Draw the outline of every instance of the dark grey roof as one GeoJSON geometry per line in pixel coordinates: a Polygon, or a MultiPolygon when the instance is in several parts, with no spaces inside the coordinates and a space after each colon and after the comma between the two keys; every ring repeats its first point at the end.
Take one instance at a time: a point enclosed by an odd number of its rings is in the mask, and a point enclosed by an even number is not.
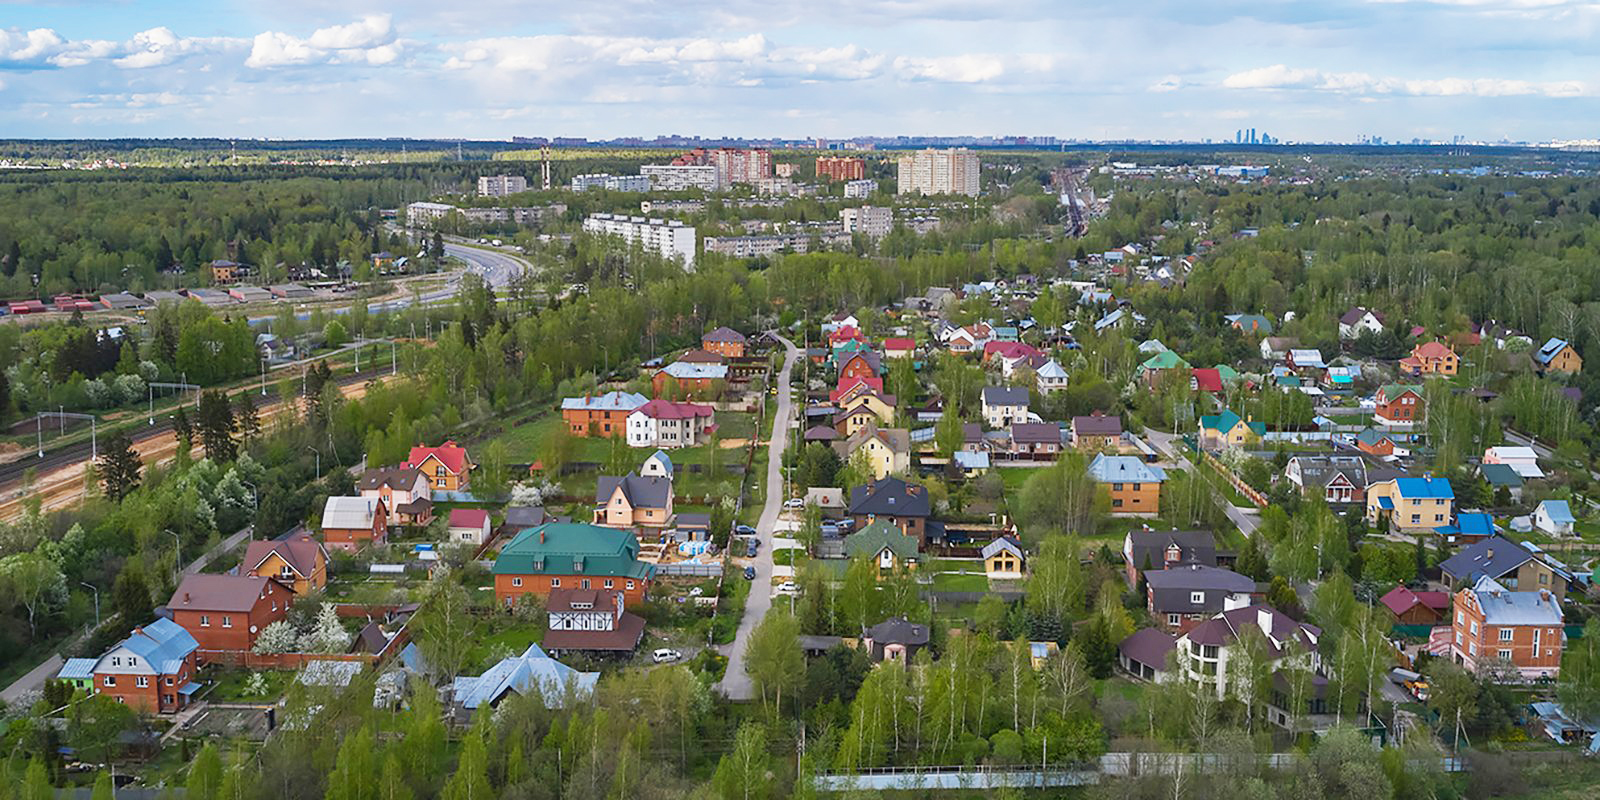
{"type": "Polygon", "coordinates": [[[504,525],[517,528],[536,527],[550,520],[544,508],[540,506],[515,506],[506,508],[504,525]]]}
{"type": "Polygon", "coordinates": [[[983,404],[991,406],[1010,405],[1018,405],[1027,406],[1030,400],[1030,392],[1027,388],[997,387],[984,387],[981,394],[983,404]]]}
{"type": "Polygon", "coordinates": [[[891,476],[865,485],[854,487],[851,491],[848,512],[853,515],[867,514],[902,517],[928,517],[931,512],[931,504],[926,488],[891,476]]]}
{"type": "Polygon", "coordinates": [[[918,646],[929,644],[930,628],[924,624],[911,622],[905,617],[895,617],[864,630],[864,637],[872,639],[874,645],[895,644],[918,646]]]}
{"type": "Polygon", "coordinates": [[[710,513],[694,512],[678,512],[676,515],[676,523],[679,528],[702,529],[709,529],[711,517],[710,513]]]}
{"type": "Polygon", "coordinates": [[[1175,649],[1176,641],[1174,637],[1156,628],[1146,628],[1135,632],[1123,640],[1119,645],[1119,653],[1131,660],[1160,670],[1165,668],[1168,654],[1175,649]]]}
{"type": "Polygon", "coordinates": [[[629,475],[622,477],[602,476],[598,478],[595,500],[597,504],[609,501],[616,489],[620,485],[627,500],[633,507],[665,508],[672,491],[672,481],[663,477],[629,475]]]}
{"type": "Polygon", "coordinates": [[[411,490],[421,475],[420,470],[414,467],[398,466],[370,468],[362,473],[356,485],[359,491],[377,490],[384,485],[392,489],[411,490]]]}
{"type": "Polygon", "coordinates": [[[1440,564],[1441,571],[1447,577],[1472,583],[1479,577],[1498,578],[1516,569],[1533,558],[1532,554],[1517,543],[1499,536],[1493,536],[1467,546],[1440,564]]]}
{"type": "Polygon", "coordinates": [[[1324,488],[1339,475],[1343,475],[1352,486],[1358,489],[1363,489],[1368,485],[1367,462],[1358,456],[1344,455],[1303,455],[1292,458],[1299,470],[1302,485],[1309,488],[1324,488]]]}
{"type": "Polygon", "coordinates": [[[1091,415],[1087,416],[1075,416],[1072,421],[1072,431],[1078,435],[1120,435],[1122,431],[1122,424],[1120,416],[1108,415],[1091,415]]]}
{"type": "Polygon", "coordinates": [[[1180,551],[1179,563],[1195,563],[1207,566],[1216,566],[1215,536],[1209,531],[1137,530],[1129,532],[1131,565],[1135,568],[1142,570],[1147,556],[1152,567],[1152,571],[1162,569],[1165,562],[1165,553],[1169,546],[1176,544],[1180,551]]]}
{"type": "Polygon", "coordinates": [[[1013,442],[1019,444],[1062,444],[1062,430],[1058,424],[1052,423],[1012,423],[1010,433],[1013,442]]]}
{"type": "Polygon", "coordinates": [[[1255,581],[1226,569],[1197,565],[1189,565],[1172,569],[1147,572],[1145,577],[1150,589],[1152,608],[1156,613],[1216,613],[1223,610],[1226,597],[1232,594],[1249,594],[1255,590],[1255,581]],[[1195,604],[1192,595],[1195,591],[1202,593],[1203,601],[1195,604]]]}

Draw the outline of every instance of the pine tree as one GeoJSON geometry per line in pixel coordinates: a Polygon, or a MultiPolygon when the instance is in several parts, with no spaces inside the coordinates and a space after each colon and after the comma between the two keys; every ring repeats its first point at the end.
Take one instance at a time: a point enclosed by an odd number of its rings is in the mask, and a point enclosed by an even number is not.
{"type": "Polygon", "coordinates": [[[15,275],[20,266],[21,259],[20,242],[15,239],[11,241],[7,255],[2,264],[5,277],[11,277],[15,275]]]}
{"type": "Polygon", "coordinates": [[[133,449],[131,440],[125,432],[119,431],[107,439],[97,465],[103,480],[106,494],[110,499],[119,501],[140,485],[142,467],[142,463],[138,455],[133,449]]]}
{"type": "Polygon", "coordinates": [[[219,391],[203,391],[200,399],[197,424],[206,455],[211,461],[221,464],[233,461],[238,446],[233,437],[236,427],[232,409],[225,395],[219,391]]]}
{"type": "MultiPolygon", "coordinates": [[[[181,442],[192,442],[193,432],[193,428],[187,414],[184,406],[180,405],[173,416],[173,424],[174,430],[181,442]]],[[[181,449],[187,449],[187,445],[181,449]]]]}
{"type": "Polygon", "coordinates": [[[128,626],[141,624],[150,618],[153,612],[153,606],[150,590],[139,561],[130,560],[117,576],[112,589],[112,606],[121,615],[123,623],[128,626]]]}
{"type": "Polygon", "coordinates": [[[260,422],[258,412],[249,392],[241,392],[236,396],[234,406],[234,415],[242,441],[249,442],[253,440],[258,436],[260,429],[260,422]]]}
{"type": "Polygon", "coordinates": [[[429,251],[431,258],[436,262],[442,262],[445,256],[445,250],[441,234],[435,231],[431,241],[429,251]]]}

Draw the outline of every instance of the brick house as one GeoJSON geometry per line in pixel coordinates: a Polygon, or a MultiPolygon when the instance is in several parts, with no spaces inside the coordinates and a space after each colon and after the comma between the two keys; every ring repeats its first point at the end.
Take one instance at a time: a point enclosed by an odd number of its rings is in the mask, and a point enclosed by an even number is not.
{"type": "Polygon", "coordinates": [[[1407,427],[1424,421],[1425,415],[1422,392],[1422,387],[1402,384],[1389,384],[1380,388],[1375,397],[1374,423],[1390,427],[1407,427]]]}
{"type": "Polygon", "coordinates": [[[679,361],[668,365],[655,373],[651,380],[654,397],[684,397],[692,394],[703,396],[717,391],[728,380],[728,366],[721,364],[708,364],[690,363],[679,361]]]}
{"type": "Polygon", "coordinates": [[[1150,465],[1133,456],[1112,456],[1101,453],[1089,465],[1088,474],[1109,496],[1112,513],[1133,513],[1154,515],[1159,514],[1160,498],[1160,488],[1165,479],[1165,473],[1161,468],[1150,465]]]}
{"type": "Polygon", "coordinates": [[[1248,606],[1255,591],[1255,581],[1230,570],[1198,564],[1189,564],[1145,573],[1147,609],[1159,627],[1175,635],[1187,632],[1216,614],[1235,608],[1248,606]]]}
{"type": "Polygon", "coordinates": [[[1440,342],[1434,341],[1415,345],[1410,355],[1400,360],[1399,369],[1414,376],[1425,376],[1429,375],[1452,376],[1457,374],[1460,362],[1459,356],[1448,346],[1440,342]]]}
{"type": "Polygon", "coordinates": [[[381,544],[386,541],[388,514],[386,505],[379,499],[368,497],[330,496],[326,501],[321,520],[323,539],[327,547],[352,553],[366,546],[381,544]]]}
{"type": "Polygon", "coordinates": [[[570,434],[580,437],[598,436],[607,438],[624,434],[628,415],[649,401],[642,394],[613,390],[602,395],[564,398],[561,405],[561,414],[570,434]]]}
{"type": "Polygon", "coordinates": [[[359,497],[380,499],[385,508],[391,512],[387,521],[392,524],[425,526],[433,519],[430,482],[419,469],[403,466],[366,469],[356,483],[359,497]]]}
{"type": "Polygon", "coordinates": [[[877,378],[881,373],[881,360],[876,352],[862,350],[850,354],[841,361],[838,371],[838,385],[844,385],[847,381],[859,378],[877,378]]]}
{"type": "Polygon", "coordinates": [[[1133,530],[1126,533],[1123,545],[1126,579],[1130,587],[1136,586],[1141,572],[1170,569],[1189,564],[1198,564],[1212,567],[1219,566],[1214,534],[1204,530],[1189,531],[1169,530],[1133,530]]]}
{"type": "Polygon", "coordinates": [[[201,651],[246,651],[252,648],[258,635],[267,625],[286,617],[294,594],[275,580],[253,575],[228,575],[192,574],[186,576],[166,605],[173,620],[193,636],[201,651]]]}
{"type": "Polygon", "coordinates": [[[702,349],[730,358],[741,358],[745,355],[746,345],[746,336],[730,328],[723,326],[705,334],[702,338],[702,349]]]}
{"type": "Polygon", "coordinates": [[[492,570],[497,601],[508,608],[526,593],[546,598],[553,589],[601,590],[621,592],[627,602],[642,602],[656,567],[638,560],[639,544],[632,532],[587,524],[552,522],[522,531],[501,549],[492,570]]]}
{"type": "Polygon", "coordinates": [[[94,693],[105,695],[142,713],[173,713],[187,706],[194,692],[202,687],[193,680],[197,672],[196,653],[199,644],[190,633],[172,620],[159,618],[143,627],[135,627],[127,638],[116,644],[95,661],[92,669],[94,693]]]}
{"type": "Polygon", "coordinates": [[[899,528],[918,542],[920,548],[927,545],[927,521],[931,513],[931,502],[926,487],[910,483],[896,477],[890,476],[865,485],[855,487],[851,490],[847,513],[853,520],[857,530],[862,530],[875,521],[881,519],[899,528]]]}
{"type": "Polygon", "coordinates": [[[1490,577],[1483,576],[1472,587],[1461,590],[1454,597],[1450,648],[1453,659],[1470,671],[1494,665],[1509,665],[1525,680],[1557,678],[1565,644],[1564,619],[1559,600],[1549,590],[1511,591],[1490,577]]]}

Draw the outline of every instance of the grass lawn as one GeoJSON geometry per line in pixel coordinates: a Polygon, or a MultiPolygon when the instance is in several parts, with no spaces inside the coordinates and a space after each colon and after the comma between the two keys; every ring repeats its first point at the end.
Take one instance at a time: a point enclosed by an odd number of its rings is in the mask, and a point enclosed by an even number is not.
{"type": "Polygon", "coordinates": [[[1134,681],[1122,676],[1115,676],[1099,681],[1096,690],[1097,696],[1102,698],[1116,696],[1132,702],[1137,702],[1147,689],[1148,684],[1134,681]]]}
{"type": "Polygon", "coordinates": [[[274,701],[281,696],[296,676],[297,672],[284,670],[264,670],[259,672],[243,669],[223,669],[204,676],[215,685],[204,698],[212,703],[265,703],[274,701]],[[254,674],[263,674],[266,690],[260,693],[250,693],[246,687],[254,674]]]}
{"type": "Polygon", "coordinates": [[[800,566],[807,562],[809,558],[802,549],[783,549],[774,551],[773,558],[775,564],[789,566],[800,566]]]}
{"type": "Polygon", "coordinates": [[[497,615],[480,622],[475,631],[473,647],[468,651],[464,671],[468,674],[479,673],[506,656],[521,653],[531,644],[541,642],[545,627],[540,621],[523,622],[507,615],[497,615]]]}
{"type": "Polygon", "coordinates": [[[981,574],[972,575],[968,574],[940,573],[933,576],[933,588],[937,591],[986,592],[989,588],[987,577],[981,574]]]}
{"type": "Polygon", "coordinates": [[[1021,490],[1027,479],[1036,473],[1038,469],[1022,468],[999,468],[998,472],[1001,477],[1006,496],[1014,499],[1021,490]]]}
{"type": "MultiPolygon", "coordinates": [[[[537,460],[542,443],[566,424],[558,414],[552,412],[531,422],[516,426],[503,432],[492,441],[501,441],[506,447],[508,460],[513,463],[531,463],[537,460]]],[[[749,437],[755,429],[755,414],[735,412],[719,412],[716,418],[724,440],[749,437]]],[[[580,437],[575,439],[571,461],[605,463],[611,451],[611,442],[603,437],[580,437]]],[[[671,450],[670,455],[675,464],[707,464],[711,461],[710,446],[701,446],[671,450]]],[[[719,465],[742,462],[743,454],[739,448],[720,448],[717,459],[719,465]]],[[[647,448],[630,448],[640,462],[654,450],[647,448]]]]}

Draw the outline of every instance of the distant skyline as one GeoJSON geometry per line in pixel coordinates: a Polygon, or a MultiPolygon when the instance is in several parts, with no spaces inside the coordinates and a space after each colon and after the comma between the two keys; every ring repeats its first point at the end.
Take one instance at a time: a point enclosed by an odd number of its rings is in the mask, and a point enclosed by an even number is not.
{"type": "Polygon", "coordinates": [[[482,0],[476,3],[138,0],[0,0],[0,138],[209,137],[297,138],[386,137],[497,139],[518,136],[609,138],[663,134],[790,138],[913,135],[1019,135],[1087,139],[1228,141],[1243,127],[1291,141],[1424,140],[1540,141],[1600,138],[1600,3],[1571,0],[1366,0],[1357,2],[1136,0],[1123,3],[1034,0],[819,0],[802,4],[733,0],[566,2],[482,0]]]}

